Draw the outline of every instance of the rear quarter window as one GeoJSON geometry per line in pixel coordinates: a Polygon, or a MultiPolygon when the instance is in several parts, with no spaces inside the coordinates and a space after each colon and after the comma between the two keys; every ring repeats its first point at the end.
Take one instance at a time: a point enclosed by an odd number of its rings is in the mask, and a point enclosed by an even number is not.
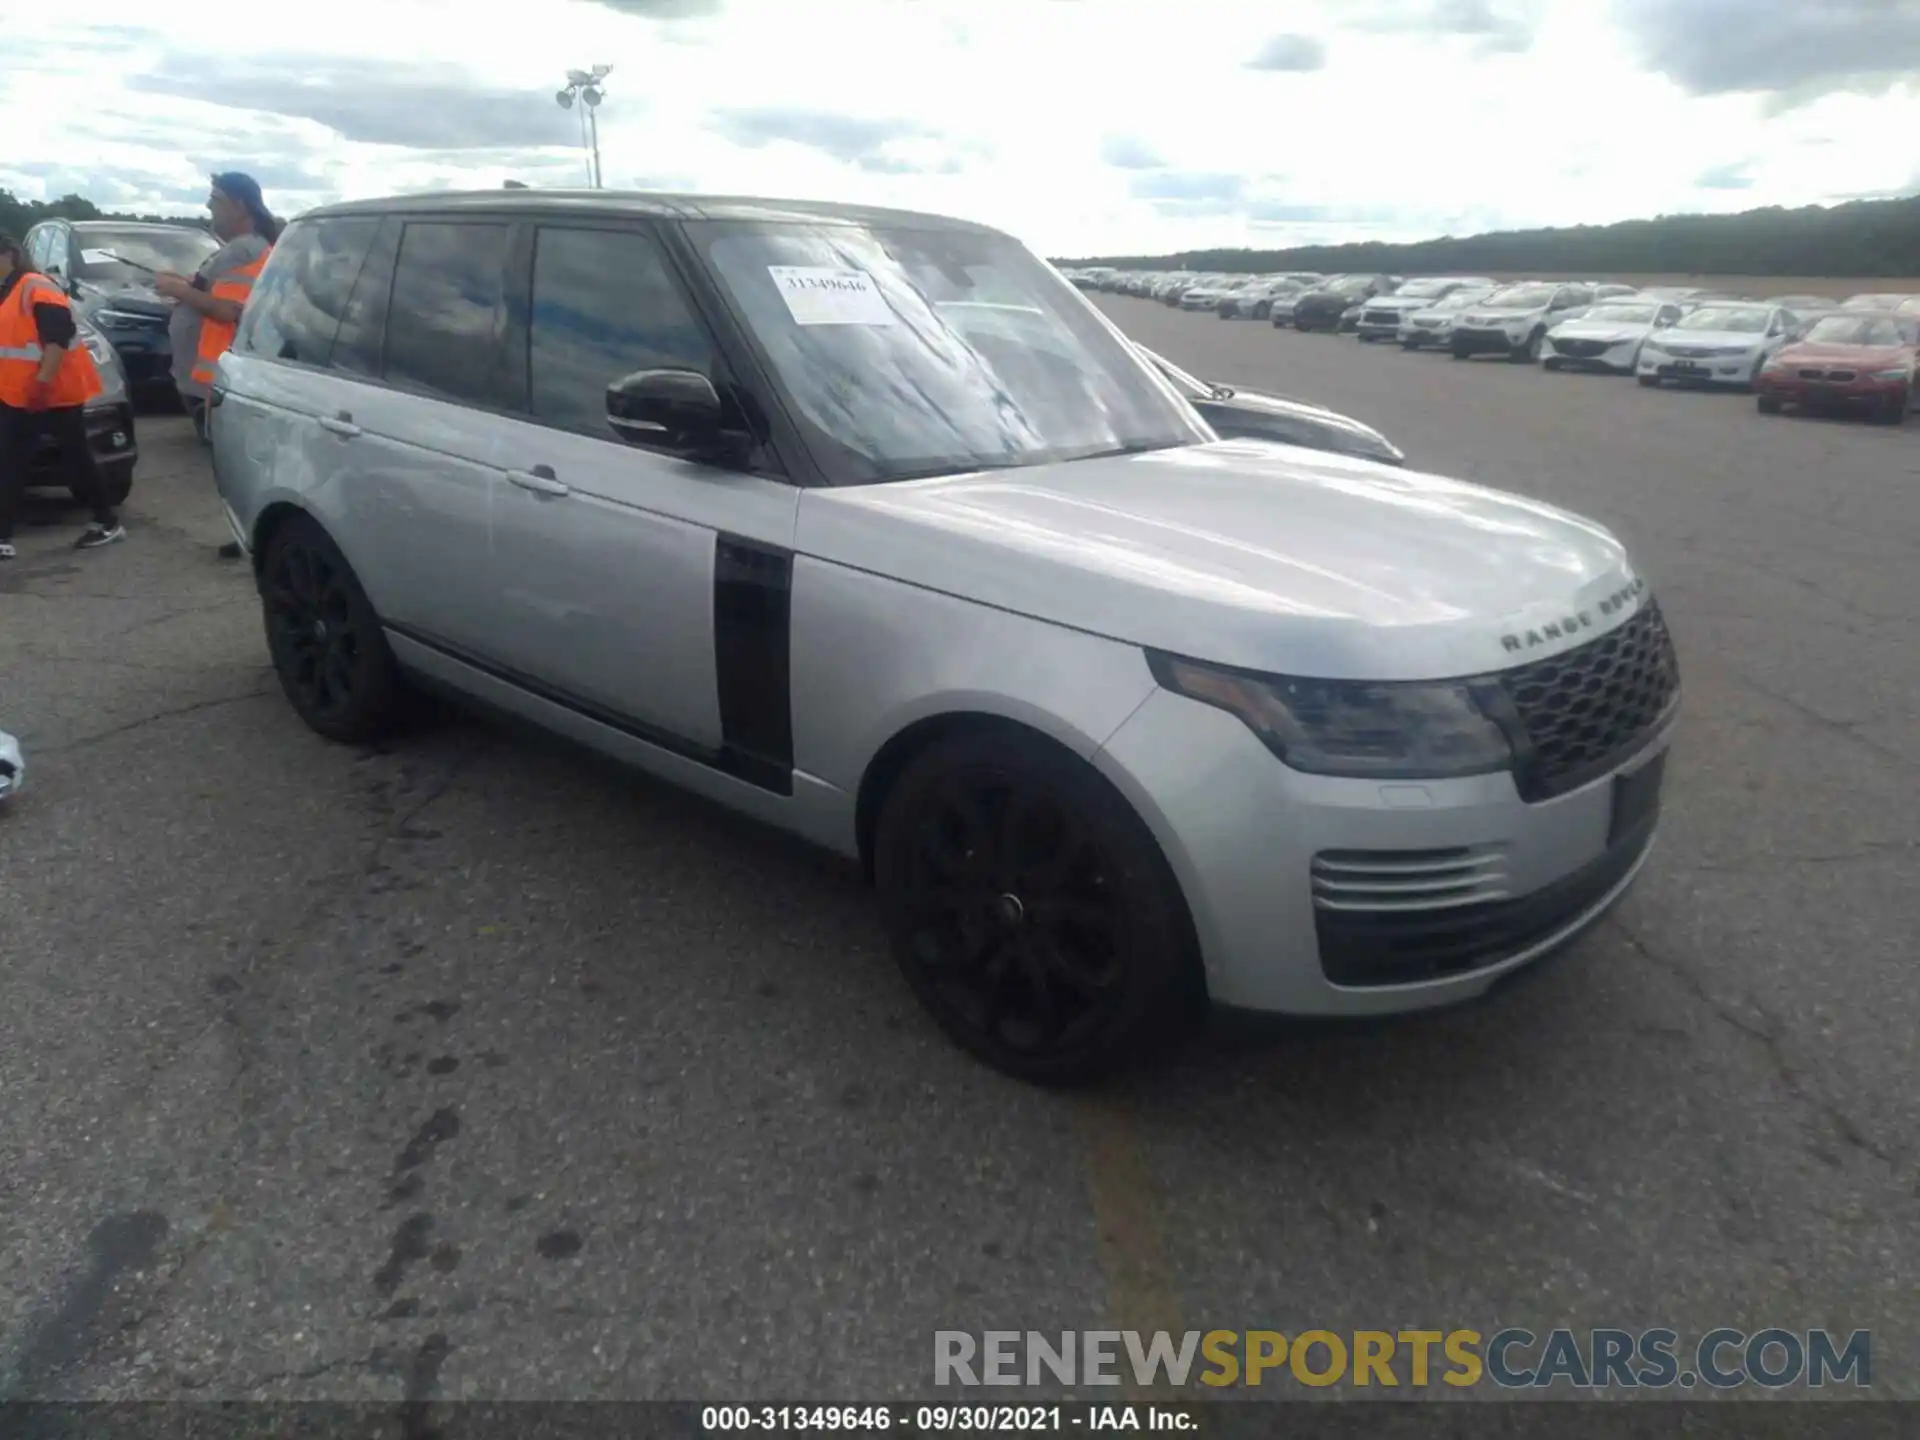
{"type": "Polygon", "coordinates": [[[246,306],[234,348],[264,358],[318,366],[327,365],[339,325],[364,260],[380,228],[379,217],[344,216],[297,221],[282,234],[246,306]]]}

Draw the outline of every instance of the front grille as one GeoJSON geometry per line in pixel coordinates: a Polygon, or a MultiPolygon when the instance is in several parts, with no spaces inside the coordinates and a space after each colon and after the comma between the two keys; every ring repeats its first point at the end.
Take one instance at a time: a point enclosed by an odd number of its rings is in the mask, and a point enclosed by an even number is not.
{"type": "Polygon", "coordinates": [[[1412,322],[1416,328],[1435,329],[1440,328],[1443,323],[1440,319],[1424,318],[1416,319],[1412,322]]]}
{"type": "Polygon", "coordinates": [[[1603,355],[1609,347],[1607,342],[1589,339],[1557,339],[1552,342],[1554,349],[1562,355],[1572,358],[1592,359],[1603,355]]]}
{"type": "Polygon", "coordinates": [[[1497,677],[1516,714],[1523,738],[1515,779],[1525,800],[1541,800],[1577,787],[1629,754],[1664,720],[1679,695],[1677,654],[1657,604],[1650,600],[1633,617],[1610,632],[1571,651],[1503,672],[1497,677]]]}
{"type": "Polygon", "coordinates": [[[1327,907],[1316,894],[1316,934],[1323,973],[1335,985],[1358,987],[1410,984],[1440,979],[1493,965],[1551,940],[1590,914],[1631,872],[1652,841],[1655,821],[1651,817],[1618,839],[1596,861],[1550,885],[1515,898],[1370,910],[1327,907]]]}
{"type": "Polygon", "coordinates": [[[1851,382],[1857,378],[1857,372],[1850,369],[1838,369],[1824,370],[1817,368],[1809,368],[1798,371],[1799,378],[1814,381],[1841,382],[1851,382]]]}
{"type": "Polygon", "coordinates": [[[1671,346],[1667,348],[1671,356],[1690,359],[1702,359],[1711,357],[1714,353],[1710,348],[1671,346]]]}
{"type": "Polygon", "coordinates": [[[1366,310],[1361,317],[1362,321],[1369,324],[1382,325],[1397,325],[1399,321],[1399,312],[1392,310],[1366,310]]]}

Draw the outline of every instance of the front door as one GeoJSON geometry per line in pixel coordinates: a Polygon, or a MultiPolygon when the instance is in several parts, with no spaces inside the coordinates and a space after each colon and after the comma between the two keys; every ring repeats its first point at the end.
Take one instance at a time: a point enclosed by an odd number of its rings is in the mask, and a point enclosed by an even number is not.
{"type": "Polygon", "coordinates": [[[510,669],[554,698],[682,749],[718,758],[743,734],[739,715],[724,715],[719,656],[735,641],[727,614],[731,594],[757,566],[786,572],[799,492],[776,475],[726,471],[642,449],[620,439],[607,423],[607,387],[636,371],[660,368],[694,369],[727,387],[718,348],[655,235],[637,222],[625,227],[542,226],[535,237],[527,312],[528,390],[525,419],[507,422],[497,436],[507,482],[498,489],[493,521],[494,571],[500,591],[494,642],[510,669]]]}

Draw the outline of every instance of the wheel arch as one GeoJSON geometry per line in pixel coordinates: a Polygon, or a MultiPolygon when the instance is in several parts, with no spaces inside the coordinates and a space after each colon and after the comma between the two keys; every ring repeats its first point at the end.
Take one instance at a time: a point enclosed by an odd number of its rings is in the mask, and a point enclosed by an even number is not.
{"type": "Polygon", "coordinates": [[[1083,764],[1131,812],[1159,857],[1177,910],[1191,965],[1183,990],[1186,1002],[1204,1007],[1208,994],[1203,945],[1182,870],[1168,850],[1163,816],[1155,812],[1133,785],[1120,783],[1109,766],[1099,763],[1099,742],[1084,752],[1045,726],[1001,713],[974,709],[954,709],[924,716],[902,727],[881,746],[863,771],[856,795],[854,821],[859,866],[868,885],[874,882],[874,833],[880,812],[890,789],[916,757],[937,743],[959,734],[1000,732],[1038,741],[1083,764]]]}
{"type": "Polygon", "coordinates": [[[916,757],[935,744],[957,734],[999,732],[1036,738],[1083,762],[1088,758],[1075,745],[1046,727],[1002,713],[972,708],[955,708],[921,716],[899,729],[878,748],[863,770],[856,790],[854,825],[857,854],[863,877],[871,884],[874,877],[873,841],[879,813],[895,782],[916,757]]]}

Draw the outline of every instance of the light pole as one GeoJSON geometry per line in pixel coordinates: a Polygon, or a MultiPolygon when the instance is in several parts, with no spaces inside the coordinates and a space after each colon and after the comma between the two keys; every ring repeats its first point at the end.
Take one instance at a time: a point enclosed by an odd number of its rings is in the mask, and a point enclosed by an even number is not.
{"type": "Polygon", "coordinates": [[[594,65],[590,71],[570,70],[567,75],[567,85],[555,94],[557,102],[562,109],[573,109],[577,97],[580,103],[584,146],[590,154],[589,175],[591,188],[602,188],[596,112],[604,97],[602,82],[612,67],[607,65],[594,65]]]}

